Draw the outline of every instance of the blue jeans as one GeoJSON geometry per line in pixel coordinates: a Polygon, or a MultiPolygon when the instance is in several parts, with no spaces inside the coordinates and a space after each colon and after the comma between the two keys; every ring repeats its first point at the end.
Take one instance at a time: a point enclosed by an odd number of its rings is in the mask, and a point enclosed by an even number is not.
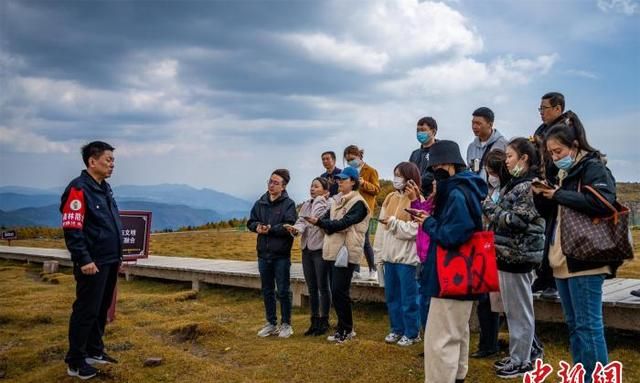
{"type": "Polygon", "coordinates": [[[604,333],[602,306],[602,287],[606,275],[595,275],[591,276],[581,276],[564,279],[555,279],[569,333],[570,350],[574,365],[581,362],[586,370],[585,381],[590,383],[595,364],[599,361],[605,366],[608,362],[608,353],[604,333]]]}
{"type": "Polygon", "coordinates": [[[291,324],[291,320],[292,294],[290,290],[290,269],[291,263],[289,258],[280,258],[270,259],[258,258],[258,266],[261,278],[261,286],[264,302],[266,319],[269,323],[277,325],[276,306],[276,295],[280,302],[282,323],[291,324]]]}
{"type": "Polygon", "coordinates": [[[409,338],[416,338],[419,334],[419,325],[420,317],[418,303],[418,285],[415,278],[416,272],[416,267],[411,265],[385,262],[384,267],[385,298],[389,314],[391,331],[397,334],[406,336],[409,338]]]}

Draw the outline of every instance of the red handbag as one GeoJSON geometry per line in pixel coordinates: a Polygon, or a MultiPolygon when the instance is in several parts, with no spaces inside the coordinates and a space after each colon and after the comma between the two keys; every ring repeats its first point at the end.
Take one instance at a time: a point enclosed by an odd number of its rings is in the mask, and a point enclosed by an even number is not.
{"type": "Polygon", "coordinates": [[[473,234],[467,242],[455,249],[447,249],[437,246],[436,259],[438,278],[440,285],[440,297],[456,297],[480,294],[499,291],[499,285],[494,238],[494,233],[490,231],[481,231],[473,234]]]}

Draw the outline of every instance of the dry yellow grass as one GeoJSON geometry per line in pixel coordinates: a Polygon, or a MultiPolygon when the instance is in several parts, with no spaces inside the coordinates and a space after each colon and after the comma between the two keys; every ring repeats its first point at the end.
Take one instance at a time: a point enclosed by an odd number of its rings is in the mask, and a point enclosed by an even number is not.
{"type": "MultiPolygon", "coordinates": [[[[188,285],[140,279],[129,282],[120,280],[117,320],[108,326],[105,340],[108,350],[120,360],[120,364],[102,368],[103,373],[96,381],[119,382],[181,382],[185,383],[224,382],[423,382],[423,368],[419,345],[407,348],[384,344],[383,338],[389,328],[384,305],[356,304],[354,315],[358,335],[356,341],[343,345],[333,345],[320,338],[311,338],[300,336],[307,324],[307,309],[294,309],[292,322],[297,334],[286,340],[276,338],[258,339],[255,334],[263,322],[263,310],[259,291],[217,287],[208,287],[196,294],[188,290],[188,285]],[[164,362],[156,368],[141,367],[146,357],[161,356],[164,362]]],[[[42,281],[38,275],[39,267],[0,260],[0,368],[6,372],[5,380],[13,382],[71,382],[75,380],[66,376],[63,359],[67,346],[66,338],[69,312],[74,293],[74,281],[67,268],[51,277],[57,284],[42,281]]],[[[607,337],[611,359],[623,361],[625,382],[640,382],[640,368],[635,364],[640,358],[637,348],[637,336],[622,336],[609,333],[607,337]]],[[[546,359],[557,371],[559,361],[569,359],[565,330],[560,326],[540,326],[538,332],[546,347],[546,359]]],[[[490,360],[471,359],[468,382],[496,382],[490,360]]],[[[473,334],[471,344],[473,349],[478,339],[473,334]]]]}
{"type": "MultiPolygon", "coordinates": [[[[251,232],[206,230],[208,231],[165,233],[151,235],[151,247],[152,254],[168,256],[195,257],[199,258],[243,260],[248,261],[256,260],[256,234],[251,232]]],[[[618,277],[640,279],[640,230],[632,231],[634,238],[634,248],[636,257],[633,261],[625,263],[618,271],[618,277]]],[[[24,240],[11,241],[17,246],[24,246],[54,248],[64,248],[64,240],[40,239],[24,240]]],[[[292,251],[292,261],[297,262],[301,261],[300,240],[296,238],[292,251]]]]}

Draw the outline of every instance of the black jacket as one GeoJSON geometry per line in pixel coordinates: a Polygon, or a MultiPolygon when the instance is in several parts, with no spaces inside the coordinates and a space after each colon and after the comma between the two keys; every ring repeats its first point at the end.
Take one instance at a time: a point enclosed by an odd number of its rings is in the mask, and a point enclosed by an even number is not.
{"type": "MultiPolygon", "coordinates": [[[[562,186],[554,195],[552,201],[539,195],[534,196],[534,201],[539,212],[548,218],[546,230],[545,257],[548,257],[549,247],[555,233],[558,207],[560,205],[570,208],[593,217],[604,217],[612,213],[608,207],[590,192],[584,189],[578,190],[579,185],[584,186],[589,185],[602,195],[609,203],[614,204],[616,200],[616,191],[615,180],[610,171],[596,153],[589,153],[571,168],[562,182],[562,186]]],[[[569,272],[576,272],[599,268],[606,265],[610,265],[614,275],[617,268],[622,263],[614,262],[598,262],[582,261],[571,257],[571,254],[565,254],[567,258],[567,264],[569,272]]]]}
{"type": "Polygon", "coordinates": [[[294,225],[297,219],[297,214],[294,201],[288,197],[287,191],[283,191],[282,195],[274,201],[270,200],[268,191],[255,203],[251,211],[247,226],[251,231],[256,232],[258,224],[271,225],[270,231],[266,234],[259,234],[257,238],[257,244],[256,249],[259,257],[267,259],[287,257],[291,257],[291,250],[293,242],[293,236],[284,228],[284,224],[294,225]]]}
{"type": "Polygon", "coordinates": [[[80,176],[71,181],[65,190],[61,198],[60,211],[63,215],[63,225],[65,241],[67,248],[71,254],[72,261],[80,266],[94,262],[98,265],[120,262],[122,258],[122,226],[117,205],[113,197],[113,193],[109,184],[105,180],[100,185],[84,169],[80,176]],[[69,214],[73,214],[75,218],[68,218],[69,214]]]}
{"type": "MultiPolygon", "coordinates": [[[[415,164],[419,168],[421,176],[431,171],[427,168],[429,168],[429,155],[431,147],[426,147],[420,146],[420,148],[414,150],[410,156],[409,161],[415,164]]],[[[433,141],[437,143],[437,140],[433,141]]]]}

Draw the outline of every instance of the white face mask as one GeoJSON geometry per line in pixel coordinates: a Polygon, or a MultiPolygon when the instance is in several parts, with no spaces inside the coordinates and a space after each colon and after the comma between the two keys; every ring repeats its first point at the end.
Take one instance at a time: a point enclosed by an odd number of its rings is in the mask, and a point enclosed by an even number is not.
{"type": "Polygon", "coordinates": [[[492,187],[496,188],[500,186],[500,181],[499,177],[491,175],[489,175],[488,178],[488,182],[492,187]]]}
{"type": "Polygon", "coordinates": [[[406,183],[404,177],[394,176],[393,185],[396,190],[400,191],[404,190],[406,183]]]}

